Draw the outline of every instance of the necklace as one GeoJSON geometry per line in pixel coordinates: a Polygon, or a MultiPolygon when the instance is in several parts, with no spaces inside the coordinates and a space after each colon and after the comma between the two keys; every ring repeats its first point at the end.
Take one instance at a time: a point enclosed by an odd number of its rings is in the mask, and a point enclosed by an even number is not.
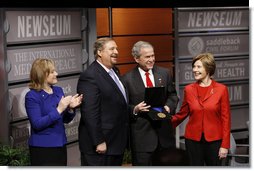
{"type": "Polygon", "coordinates": [[[43,90],[49,94],[52,94],[53,92],[52,88],[50,87],[45,88],[47,87],[43,88],[43,90]]]}

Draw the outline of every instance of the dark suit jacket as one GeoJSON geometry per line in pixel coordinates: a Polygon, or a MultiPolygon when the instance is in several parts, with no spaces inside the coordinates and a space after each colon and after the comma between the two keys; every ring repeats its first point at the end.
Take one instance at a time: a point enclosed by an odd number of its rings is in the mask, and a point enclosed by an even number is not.
{"type": "MultiPolygon", "coordinates": [[[[123,81],[128,91],[129,95],[129,103],[131,107],[131,147],[133,151],[144,152],[151,152],[155,150],[157,146],[159,141],[161,146],[166,148],[171,146],[175,146],[174,130],[173,130],[169,120],[161,121],[153,121],[148,117],[147,112],[143,113],[140,113],[136,116],[133,115],[133,110],[134,106],[143,101],[144,99],[145,86],[142,79],[137,66],[132,70],[128,73],[123,76],[123,81]]],[[[175,88],[172,83],[172,78],[169,73],[167,69],[160,67],[154,66],[153,70],[152,70],[154,77],[155,82],[155,86],[165,86],[165,92],[167,95],[166,105],[170,107],[172,115],[175,111],[178,103],[178,99],[175,88]]]]}
{"type": "Polygon", "coordinates": [[[193,83],[186,86],[184,90],[184,97],[182,105],[180,110],[177,114],[173,116],[172,121],[174,128],[178,125],[189,115],[189,119],[185,129],[185,138],[197,141],[201,140],[202,133],[204,133],[205,139],[208,141],[222,140],[221,147],[226,148],[230,148],[230,132],[231,126],[230,107],[229,96],[228,91],[226,86],[213,80],[211,85],[208,90],[203,100],[200,99],[198,93],[198,83],[193,83]]]}
{"type": "Polygon", "coordinates": [[[99,63],[96,61],[90,65],[86,71],[81,74],[78,83],[77,89],[78,93],[84,94],[84,98],[81,107],[81,118],[79,126],[79,143],[80,151],[89,154],[95,154],[95,150],[97,145],[105,141],[107,145],[107,155],[116,155],[123,154],[126,146],[129,126],[128,123],[128,105],[125,100],[121,92],[111,77],[99,63]]]}

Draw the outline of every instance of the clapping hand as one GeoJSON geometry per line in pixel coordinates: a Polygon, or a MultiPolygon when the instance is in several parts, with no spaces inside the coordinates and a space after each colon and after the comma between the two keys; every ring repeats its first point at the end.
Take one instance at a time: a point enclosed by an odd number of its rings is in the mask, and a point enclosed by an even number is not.
{"type": "Polygon", "coordinates": [[[71,95],[64,97],[62,97],[58,105],[57,110],[59,113],[60,115],[68,106],[71,110],[72,109],[80,105],[82,101],[83,97],[83,95],[75,94],[77,95],[71,96],[71,95]]]}
{"type": "Polygon", "coordinates": [[[59,113],[60,114],[68,107],[71,101],[72,97],[73,96],[66,96],[65,98],[63,95],[58,105],[57,110],[59,113]]]}
{"type": "Polygon", "coordinates": [[[78,106],[82,103],[83,95],[84,94],[78,95],[80,94],[75,94],[77,95],[72,96],[69,106],[70,108],[74,108],[78,106]]]}

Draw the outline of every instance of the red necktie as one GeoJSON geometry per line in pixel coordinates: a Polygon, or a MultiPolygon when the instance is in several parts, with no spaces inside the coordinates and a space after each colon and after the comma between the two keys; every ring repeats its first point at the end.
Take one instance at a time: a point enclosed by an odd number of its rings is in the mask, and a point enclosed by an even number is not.
{"type": "Polygon", "coordinates": [[[147,72],[145,73],[146,77],[146,83],[147,87],[153,87],[153,83],[152,83],[150,78],[149,77],[149,73],[147,72]]]}

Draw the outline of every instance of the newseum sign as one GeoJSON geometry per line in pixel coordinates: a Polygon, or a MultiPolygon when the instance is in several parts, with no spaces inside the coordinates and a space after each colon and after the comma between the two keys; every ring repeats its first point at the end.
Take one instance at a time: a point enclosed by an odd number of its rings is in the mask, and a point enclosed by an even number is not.
{"type": "Polygon", "coordinates": [[[15,49],[11,49],[7,50],[8,64],[9,62],[8,79],[9,83],[20,81],[25,81],[29,79],[29,75],[32,64],[35,59],[40,58],[47,58],[51,59],[55,62],[56,70],[59,75],[74,73],[78,73],[82,71],[82,63],[81,59],[82,55],[82,45],[80,41],[76,43],[67,43],[46,45],[27,47],[16,47],[15,49]]]}
{"type": "MultiPolygon", "coordinates": [[[[27,116],[25,108],[25,96],[28,91],[29,91],[28,84],[18,84],[20,85],[13,86],[9,88],[9,108],[11,121],[16,121],[24,119],[28,118],[27,117],[27,116]]],[[[63,90],[65,95],[74,95],[78,92],[76,90],[78,79],[79,76],[75,76],[73,77],[67,77],[58,79],[57,87],[58,86],[60,86],[63,90]]]]}
{"type": "Polygon", "coordinates": [[[178,11],[178,31],[181,32],[187,32],[208,31],[215,31],[236,30],[247,30],[249,27],[249,9],[247,8],[242,7],[238,7],[236,8],[185,8],[180,8],[178,11]]]}
{"type": "MultiPolygon", "coordinates": [[[[225,58],[221,60],[222,59],[215,59],[216,61],[216,68],[214,76],[215,81],[228,81],[233,80],[231,81],[249,79],[249,57],[242,57],[240,58],[225,58]]],[[[192,70],[192,61],[186,60],[186,62],[183,62],[179,64],[180,69],[179,76],[179,81],[181,84],[185,84],[190,83],[195,81],[192,70]]]]}
{"type": "Polygon", "coordinates": [[[12,44],[30,42],[54,41],[58,40],[62,40],[81,39],[81,11],[76,10],[70,11],[52,11],[48,10],[42,11],[32,11],[28,10],[26,11],[6,11],[6,22],[8,27],[7,42],[8,44],[12,44]]]}
{"type": "MultiPolygon", "coordinates": [[[[195,82],[192,70],[192,59],[199,54],[207,52],[211,53],[215,56],[216,68],[213,79],[227,86],[228,90],[231,112],[231,130],[239,131],[242,135],[234,138],[238,139],[243,138],[242,129],[247,127],[246,123],[249,119],[249,66],[249,48],[249,7],[199,7],[197,8],[177,8],[175,12],[175,24],[177,27],[175,31],[176,35],[175,47],[176,61],[176,75],[179,86],[178,89],[180,97],[179,106],[182,103],[184,95],[184,87],[189,84],[195,82]]],[[[188,119],[186,119],[179,127],[180,136],[184,135],[185,126],[188,119]]]]}
{"type": "Polygon", "coordinates": [[[27,121],[12,124],[11,127],[11,140],[14,147],[18,147],[27,148],[28,146],[28,139],[30,135],[30,124],[28,120],[25,120],[27,121]]]}
{"type": "MultiPolygon", "coordinates": [[[[233,83],[222,83],[227,86],[228,90],[229,96],[230,105],[245,105],[249,103],[249,83],[245,81],[241,82],[233,83]]],[[[179,92],[181,101],[180,102],[181,104],[184,96],[184,86],[181,86],[179,92]]]]}
{"type": "Polygon", "coordinates": [[[178,45],[179,51],[179,58],[191,58],[201,53],[208,52],[212,53],[216,56],[222,56],[243,55],[248,55],[249,53],[249,34],[246,32],[236,32],[232,33],[220,33],[200,34],[184,35],[181,37],[179,37],[178,45]]]}

